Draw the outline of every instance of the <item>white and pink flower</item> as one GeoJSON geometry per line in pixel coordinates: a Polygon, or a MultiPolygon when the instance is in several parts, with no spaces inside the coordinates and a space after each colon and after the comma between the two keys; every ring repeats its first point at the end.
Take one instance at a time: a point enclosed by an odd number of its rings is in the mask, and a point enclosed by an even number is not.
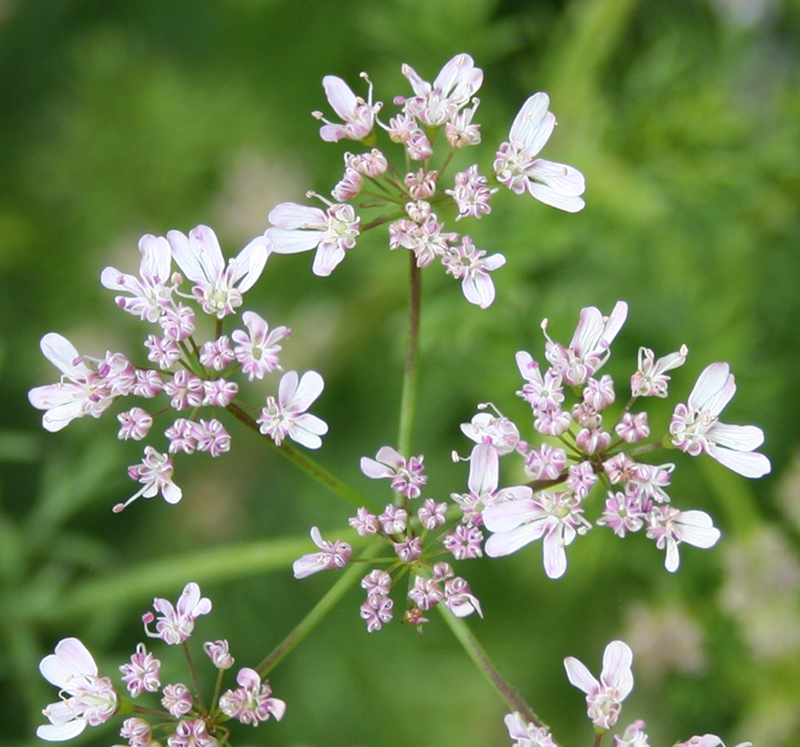
{"type": "Polygon", "coordinates": [[[291,254],[317,249],[311,271],[318,276],[327,277],[344,258],[346,250],[352,249],[360,232],[359,220],[350,204],[333,204],[325,211],[318,208],[288,202],[277,205],[270,213],[268,218],[273,227],[269,228],[265,234],[270,241],[274,252],[280,254],[291,254]]]}
{"type": "Polygon", "coordinates": [[[266,404],[257,420],[260,432],[270,437],[279,447],[286,436],[309,449],[317,449],[321,447],[322,442],[320,437],[328,432],[328,425],[318,417],[306,411],[324,390],[324,380],[320,374],[313,370],[305,372],[300,379],[296,371],[288,371],[281,379],[278,390],[278,398],[271,396],[267,397],[266,404]]]}
{"type": "Polygon", "coordinates": [[[372,83],[369,84],[369,92],[367,101],[360,97],[356,96],[344,80],[336,76],[328,75],[323,78],[322,84],[329,103],[338,116],[342,119],[344,123],[333,123],[324,118],[321,112],[313,112],[312,115],[325,123],[320,129],[320,137],[327,142],[337,142],[342,139],[347,139],[359,141],[367,137],[373,130],[376,116],[382,107],[382,102],[372,103],[372,83]]]}
{"type": "Polygon", "coordinates": [[[155,598],[153,602],[154,609],[161,615],[157,618],[150,612],[146,613],[143,617],[145,624],[145,631],[148,636],[154,638],[159,638],[169,645],[178,645],[187,640],[192,634],[197,617],[210,613],[213,605],[209,599],[201,596],[199,585],[194,582],[189,582],[184,588],[175,606],[167,600],[162,598],[155,598]],[[151,632],[147,626],[155,619],[156,624],[156,632],[151,632]]]}
{"type": "Polygon", "coordinates": [[[586,693],[587,714],[597,729],[608,730],[617,723],[621,709],[621,704],[633,689],[633,677],[631,669],[633,655],[629,646],[622,641],[617,640],[609,643],[604,652],[602,669],[599,681],[591,674],[586,666],[574,657],[565,657],[564,664],[568,679],[572,685],[586,693]]]}
{"type": "Polygon", "coordinates": [[[59,689],[61,700],[48,706],[43,712],[51,723],[37,727],[36,736],[47,741],[63,741],[71,739],[82,733],[87,726],[97,726],[105,722],[117,711],[118,697],[109,678],[98,676],[98,668],[93,658],[82,642],[75,638],[65,638],[55,646],[55,653],[47,656],[41,662],[39,668],[45,679],[59,689]]]}
{"type": "Polygon", "coordinates": [[[508,141],[501,144],[494,162],[494,170],[500,183],[518,194],[528,191],[533,197],[546,204],[568,212],[578,212],[585,206],[584,200],[580,196],[585,192],[585,179],[581,172],[570,166],[536,157],[551,136],[556,123],[555,117],[549,110],[549,97],[542,91],[528,98],[512,123],[508,141]]]}
{"type": "Polygon", "coordinates": [[[755,426],[730,425],[719,422],[719,415],[734,395],[736,391],[735,379],[727,363],[720,362],[709,365],[700,375],[688,399],[687,404],[677,404],[669,427],[672,443],[678,448],[692,456],[705,452],[723,465],[745,477],[758,478],[770,472],[771,464],[766,456],[755,451],[764,441],[763,431],[755,426]]]}

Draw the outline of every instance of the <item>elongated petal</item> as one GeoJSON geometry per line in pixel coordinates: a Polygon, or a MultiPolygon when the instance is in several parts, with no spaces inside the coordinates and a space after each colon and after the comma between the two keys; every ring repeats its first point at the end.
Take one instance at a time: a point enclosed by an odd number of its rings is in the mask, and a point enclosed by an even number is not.
{"type": "Polygon", "coordinates": [[[318,372],[311,370],[303,374],[295,391],[291,407],[294,412],[303,412],[319,397],[324,388],[324,379],[318,372]]]}
{"type": "Polygon", "coordinates": [[[487,444],[479,444],[473,448],[470,460],[470,467],[468,481],[468,488],[476,495],[483,495],[487,493],[492,493],[497,489],[499,481],[499,457],[495,448],[487,444]]]}
{"type": "Polygon", "coordinates": [[[510,141],[522,144],[524,156],[534,157],[543,147],[551,135],[556,123],[555,117],[548,110],[550,101],[548,95],[543,92],[538,92],[527,99],[513,121],[509,135],[510,141]]]}
{"type": "Polygon", "coordinates": [[[529,524],[525,524],[507,532],[499,532],[490,536],[484,547],[486,554],[490,557],[500,557],[512,554],[530,543],[539,539],[544,532],[546,526],[544,522],[539,521],[529,524]]]}
{"type": "Polygon", "coordinates": [[[319,242],[312,266],[312,272],[319,277],[328,277],[332,272],[345,258],[345,251],[337,240],[319,242]]]}
{"type": "Polygon", "coordinates": [[[150,234],[145,234],[140,238],[138,246],[142,256],[140,267],[140,274],[142,278],[153,282],[166,283],[170,277],[171,263],[171,249],[168,240],[164,237],[157,237],[150,234]]]}
{"type": "Polygon", "coordinates": [[[230,261],[233,270],[231,280],[232,285],[238,283],[238,290],[243,293],[250,289],[259,278],[267,261],[272,245],[271,241],[265,234],[255,238],[245,246],[237,256],[230,261]]]}
{"type": "Polygon", "coordinates": [[[585,207],[585,202],[581,197],[573,196],[566,196],[558,192],[548,185],[532,181],[528,181],[528,191],[534,198],[545,204],[570,213],[577,213],[585,207]]]}
{"type": "Polygon", "coordinates": [[[734,378],[730,373],[729,364],[722,362],[716,362],[706,367],[700,375],[688,399],[689,409],[700,411],[709,411],[712,415],[717,416],[732,398],[736,390],[734,378]]]}
{"type": "Polygon", "coordinates": [[[755,452],[741,452],[715,446],[711,446],[708,450],[710,455],[724,466],[745,477],[752,478],[759,478],[771,472],[771,462],[765,455],[755,452]]]}
{"type": "Polygon", "coordinates": [[[57,333],[48,333],[42,339],[40,343],[41,350],[47,359],[52,363],[64,374],[73,378],[79,378],[85,376],[89,371],[83,362],[75,362],[79,357],[77,350],[66,338],[57,333]]]}
{"type": "Polygon", "coordinates": [[[314,249],[318,246],[324,235],[320,230],[308,230],[273,228],[268,228],[266,234],[271,242],[273,251],[278,254],[289,254],[298,253],[314,249]]]}
{"type": "Polygon", "coordinates": [[[565,548],[565,543],[559,531],[555,527],[544,535],[543,546],[543,563],[546,574],[549,578],[554,579],[562,577],[567,569],[567,558],[565,548]]]}
{"type": "Polygon", "coordinates": [[[760,428],[750,425],[746,426],[732,425],[718,422],[707,432],[707,438],[716,445],[743,452],[748,451],[753,451],[764,443],[764,433],[760,428]]]}
{"type": "Polygon", "coordinates": [[[466,275],[462,282],[462,291],[466,299],[471,303],[478,306],[483,309],[488,308],[493,302],[496,296],[496,290],[493,282],[490,276],[485,272],[479,272],[466,275]]]}
{"type": "Polygon", "coordinates": [[[713,526],[713,521],[710,515],[705,512],[697,510],[682,511],[677,521],[680,525],[680,537],[681,541],[702,549],[707,549],[715,545],[721,535],[720,531],[713,526]]]}
{"type": "Polygon", "coordinates": [[[584,175],[578,170],[568,165],[543,159],[536,159],[526,170],[526,175],[530,178],[547,186],[561,196],[568,197],[578,196],[584,193],[586,187],[584,175]]]}
{"type": "Polygon", "coordinates": [[[574,657],[570,656],[564,659],[564,665],[569,682],[575,687],[581,690],[588,695],[594,694],[600,689],[600,684],[583,663],[574,657]]]}
{"type": "Polygon", "coordinates": [[[604,652],[601,676],[601,682],[619,691],[621,700],[625,699],[630,693],[633,688],[633,677],[631,669],[633,658],[633,653],[629,646],[622,641],[617,640],[609,643],[604,652]]]}
{"type": "Polygon", "coordinates": [[[532,500],[524,500],[522,501],[511,501],[486,508],[483,513],[484,524],[490,532],[507,532],[526,522],[546,516],[539,504],[532,500]]]}
{"type": "Polygon", "coordinates": [[[278,204],[269,214],[268,219],[271,224],[277,228],[286,229],[304,229],[325,230],[327,226],[326,215],[321,209],[291,202],[278,204]]]}
{"type": "Polygon", "coordinates": [[[82,733],[85,729],[87,725],[86,720],[81,718],[72,720],[58,726],[51,724],[47,724],[39,726],[36,731],[36,735],[41,739],[47,741],[65,741],[70,740],[82,733]]]}
{"type": "Polygon", "coordinates": [[[99,673],[93,658],[81,641],[76,638],[67,638],[60,641],[55,648],[55,653],[47,656],[41,661],[39,668],[42,675],[52,684],[62,689],[67,688],[69,681],[75,677],[90,675],[95,676],[99,673]]]}
{"type": "Polygon", "coordinates": [[[345,81],[337,76],[328,75],[323,78],[322,84],[329,103],[336,113],[346,122],[352,121],[355,115],[355,110],[358,103],[357,98],[345,81]]]}
{"type": "Polygon", "coordinates": [[[103,286],[108,289],[118,291],[134,292],[139,290],[141,286],[139,279],[132,275],[121,272],[115,268],[110,266],[105,268],[101,273],[100,279],[103,286]]]}
{"type": "Polygon", "coordinates": [[[294,419],[289,426],[289,436],[296,442],[310,449],[317,449],[321,447],[322,442],[319,436],[324,435],[328,432],[328,427],[327,423],[311,413],[304,413],[294,419]]]}

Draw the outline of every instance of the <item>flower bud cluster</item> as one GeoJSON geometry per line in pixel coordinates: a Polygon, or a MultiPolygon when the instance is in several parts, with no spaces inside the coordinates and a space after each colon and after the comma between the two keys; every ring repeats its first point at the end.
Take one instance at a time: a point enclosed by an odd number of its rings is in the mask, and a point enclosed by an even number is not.
{"type": "MultiPolygon", "coordinates": [[[[394,617],[394,602],[390,596],[393,584],[408,572],[413,580],[408,582],[407,602],[404,621],[418,628],[429,620],[423,614],[441,602],[459,618],[476,612],[482,616],[480,604],[465,579],[457,576],[447,562],[432,562],[430,558],[442,554],[441,545],[458,560],[481,556],[483,535],[477,527],[458,524],[449,532],[440,533],[426,546],[430,533],[439,530],[447,521],[448,504],[427,497],[413,515],[408,501],[420,498],[428,477],[423,472],[424,457],[420,456],[405,458],[392,447],[384,446],[377,453],[375,459],[363,457],[361,461],[362,473],[373,479],[388,478],[398,502],[388,504],[379,515],[362,506],[348,523],[362,537],[380,536],[392,548],[395,558],[375,560],[387,564],[387,570],[374,568],[360,581],[368,597],[359,610],[369,632],[377,631],[394,617]]],[[[341,568],[351,560],[352,550],[350,545],[341,541],[330,542],[323,540],[318,529],[313,527],[310,534],[319,551],[302,556],[292,565],[295,578],[303,578],[320,571],[341,568]]]]}
{"type": "MultiPolygon", "coordinates": [[[[272,248],[264,235],[250,242],[236,257],[225,263],[216,234],[207,226],[198,226],[187,234],[171,230],[165,238],[146,235],[139,242],[141,257],[139,278],[108,266],[101,274],[102,285],[120,293],[115,300],[118,306],[142,321],[160,326],[160,334],[149,333],[144,344],[152,367],[136,367],[123,353],[109,352],[100,360],[81,355],[67,339],[56,333],[46,334],[40,343],[43,354],[63,373],[59,383],[33,388],[28,395],[32,405],[44,411],[43,424],[48,431],[58,431],[77,418],[88,415],[97,418],[119,398],[134,396],[153,401],[157,408],[152,414],[138,404],[118,414],[120,439],[141,441],[148,438],[156,417],[172,410],[182,413],[163,430],[168,445],[164,452],[146,444],[142,461],[128,469],[129,477],[143,486],[131,498],[113,508],[119,512],[138,497],[151,498],[160,493],[168,503],[178,503],[183,493],[173,480],[173,454],[206,452],[215,458],[231,450],[231,437],[219,419],[205,415],[213,409],[233,409],[239,386],[231,377],[239,371],[250,381],[261,380],[274,371],[280,371],[281,342],[291,334],[285,326],[272,327],[255,311],[245,311],[241,317],[244,327],[223,335],[222,324],[243,303],[242,294],[258,280],[272,248]],[[197,311],[186,301],[198,304],[200,311],[214,319],[214,337],[203,342],[199,340],[197,311]],[[184,277],[193,283],[189,293],[182,291],[184,277]],[[168,401],[166,407],[156,399],[165,397],[168,401]],[[181,272],[172,272],[173,260],[181,272]]],[[[328,424],[306,411],[325,387],[321,375],[311,370],[301,376],[290,370],[281,377],[276,396],[268,396],[257,422],[260,432],[279,445],[287,437],[310,449],[319,448],[328,424]]]]}
{"type": "MultiPolygon", "coordinates": [[[[161,712],[129,701],[120,707],[120,697],[108,677],[99,677],[93,657],[78,639],[69,638],[58,642],[54,653],[41,661],[40,670],[47,680],[61,689],[61,700],[43,710],[50,722],[37,728],[37,736],[48,741],[64,741],[80,734],[87,725],[96,726],[106,721],[118,711],[137,714],[126,718],[119,732],[131,747],[149,747],[160,744],[153,736],[154,728],[142,715],[158,716],[156,729],[164,732],[167,747],[216,747],[227,742],[229,731],[221,724],[230,718],[255,726],[271,717],[279,721],[285,713],[286,703],[271,696],[272,690],[255,669],[241,668],[236,677],[239,687],[222,692],[217,702],[206,707],[200,693],[180,681],[161,685],[161,662],[139,642],[130,661],[119,667],[121,678],[132,701],[147,693],[160,693],[161,712]]],[[[176,605],[157,597],[152,604],[159,617],[150,612],[144,614],[145,633],[170,645],[184,645],[193,632],[196,619],[212,610],[211,601],[201,596],[199,586],[193,582],[186,585],[176,605]],[[155,621],[156,629],[152,632],[148,626],[155,621]]],[[[204,642],[203,649],[219,673],[215,693],[219,693],[223,672],[234,665],[227,640],[204,642]]],[[[189,659],[191,681],[196,684],[193,665],[189,659]]]]}
{"type": "MultiPolygon", "coordinates": [[[[456,220],[467,217],[481,218],[491,212],[490,200],[500,187],[489,185],[489,178],[479,173],[477,163],[454,175],[451,188],[445,188],[444,173],[456,151],[481,142],[480,124],[472,122],[480,100],[475,96],[485,76],[468,54],[458,54],[446,63],[432,83],[424,80],[407,64],[401,68],[415,95],[394,97],[393,103],[402,109],[385,123],[378,118],[384,103],[373,101],[373,87],[366,74],[361,75],[370,85],[367,101],[355,94],[343,79],[331,75],[323,77],[323,87],[330,106],[343,121],[339,123],[328,121],[320,111],[312,115],[323,122],[319,136],[329,143],[345,139],[359,142],[367,151],[344,154],[344,174],[331,192],[334,203],[316,194],[327,209],[282,202],[268,215],[272,227],[265,232],[274,252],[287,254],[316,249],[312,270],[317,275],[328,276],[355,245],[363,227],[350,202],[362,197],[359,209],[385,208],[389,211],[369,223],[367,228],[388,223],[390,249],[403,248],[413,252],[417,267],[425,267],[438,258],[447,273],[460,281],[467,301],[486,309],[495,299],[495,288],[490,273],[505,264],[505,256],[478,249],[469,236],[444,230],[445,224],[439,217],[440,208],[456,206],[456,220]],[[393,166],[384,150],[375,147],[380,130],[403,149],[402,166],[393,166]],[[443,154],[433,166],[438,133],[444,133],[443,154]]],[[[582,209],[585,184],[582,174],[574,168],[536,157],[552,133],[556,119],[549,111],[549,97],[539,92],[527,100],[513,122],[508,141],[500,145],[494,161],[493,184],[504,185],[519,195],[526,191],[544,203],[573,213],[582,209]]]]}

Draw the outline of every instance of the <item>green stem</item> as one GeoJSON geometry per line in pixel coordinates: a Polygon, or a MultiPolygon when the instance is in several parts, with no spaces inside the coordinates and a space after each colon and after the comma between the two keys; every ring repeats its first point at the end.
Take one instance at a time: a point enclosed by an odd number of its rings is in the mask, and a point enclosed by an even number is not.
{"type": "MultiPolygon", "coordinates": [[[[363,574],[363,566],[357,565],[351,565],[347,570],[306,616],[262,662],[255,668],[262,679],[300,643],[333,608],[350,588],[363,574]]],[[[373,542],[365,550],[359,558],[372,557],[383,542],[373,542]]]]}
{"type": "Polygon", "coordinates": [[[375,512],[381,512],[381,508],[349,486],[287,441],[278,446],[267,436],[261,433],[257,422],[235,402],[231,402],[226,408],[234,417],[276,449],[281,454],[317,481],[356,507],[366,507],[375,512]]]}
{"type": "Polygon", "coordinates": [[[413,427],[417,395],[419,334],[421,302],[421,270],[417,265],[415,255],[410,252],[411,268],[409,305],[409,325],[406,360],[401,401],[399,433],[398,438],[398,451],[406,457],[410,456],[413,427]]]}
{"type": "Polygon", "coordinates": [[[532,708],[514,686],[509,683],[500,673],[491,661],[464,621],[439,605],[438,607],[445,621],[476,665],[484,674],[501,697],[512,710],[518,712],[527,721],[537,727],[545,726],[532,708]]]}

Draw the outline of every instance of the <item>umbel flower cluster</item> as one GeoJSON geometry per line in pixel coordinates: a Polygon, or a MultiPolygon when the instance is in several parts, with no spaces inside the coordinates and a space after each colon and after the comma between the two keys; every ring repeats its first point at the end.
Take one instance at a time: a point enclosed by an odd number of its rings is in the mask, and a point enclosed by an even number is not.
{"type": "MultiPolygon", "coordinates": [[[[485,404],[471,422],[461,425],[462,432],[475,442],[469,457],[468,491],[451,495],[457,510],[448,513],[448,504],[427,497],[413,517],[409,501],[420,498],[427,478],[423,473],[423,455],[407,459],[389,446],[381,448],[374,459],[363,457],[360,469],[370,478],[388,478],[398,499],[377,516],[362,507],[349,522],[361,536],[381,535],[395,552],[386,570],[373,569],[362,581],[368,597],[360,612],[370,633],[392,618],[391,585],[411,572],[405,621],[417,625],[427,621],[422,614],[442,600],[458,617],[482,611],[466,580],[455,576],[449,563],[431,561],[447,551],[457,560],[508,555],[541,538],[545,573],[557,580],[567,571],[567,546],[594,526],[585,514],[591,498],[604,496],[604,505],[594,524],[610,528],[619,538],[642,530],[665,554],[666,570],[678,571],[680,544],[706,549],[715,545],[721,534],[706,511],[676,509],[667,493],[675,463],[654,464],[641,459],[666,446],[696,456],[705,453],[745,477],[759,477],[771,471],[768,457],[755,451],[765,440],[761,428],[724,424],[718,418],[737,390],[727,363],[712,363],[701,373],[686,402],[676,404],[667,433],[652,442],[647,412],[638,406],[649,397],[667,398],[671,371],[685,363],[687,347],[658,359],[650,348],[639,348],[638,368],[630,378],[630,398],[608,423],[617,394],[610,374],[598,374],[611,355],[611,345],[627,318],[628,305],[620,300],[607,318],[595,307],[585,308],[568,347],[547,338],[544,357],[550,365],[544,372],[528,351],[517,352],[516,361],[524,384],[517,394],[531,405],[533,429],[543,443],[522,440],[518,426],[485,404]],[[527,483],[500,488],[499,460],[512,454],[522,457],[527,483]],[[461,515],[449,529],[443,527],[449,516],[461,515]],[[490,533],[484,544],[484,529],[490,533]]],[[[299,579],[317,571],[344,567],[353,553],[347,542],[324,542],[316,526],[311,534],[320,551],[302,557],[293,567],[299,579]]]]}
{"type": "Polygon", "coordinates": [[[55,653],[44,658],[39,666],[43,676],[60,690],[60,700],[48,706],[43,713],[50,722],[37,728],[37,736],[46,741],[64,741],[79,735],[87,726],[97,726],[107,721],[116,713],[132,714],[123,721],[120,733],[130,747],[149,747],[160,744],[153,735],[153,728],[143,716],[156,717],[158,731],[163,732],[168,747],[215,747],[226,742],[230,731],[222,724],[231,719],[255,726],[272,718],[280,721],[286,710],[285,702],[271,696],[271,689],[255,669],[241,668],[236,675],[237,688],[220,693],[224,672],[235,664],[226,640],[204,642],[203,650],[218,671],[213,702],[207,706],[200,691],[194,666],[186,642],[192,635],[196,619],[212,610],[211,600],[201,596],[199,586],[193,582],[186,585],[176,605],[163,598],[154,599],[153,606],[158,615],[148,611],[143,617],[146,636],[159,639],[170,646],[182,646],[187,656],[189,686],[181,681],[162,684],[160,673],[161,662],[139,642],[129,662],[118,667],[129,698],[119,694],[109,677],[100,676],[94,659],[81,641],[75,638],[62,639],[55,647],[55,653]],[[132,702],[147,693],[160,693],[160,709],[132,702]],[[155,621],[155,631],[148,628],[155,621]]]}
{"type": "MultiPolygon", "coordinates": [[[[286,443],[287,438],[309,449],[320,449],[328,424],[308,411],[325,387],[318,372],[282,371],[279,354],[291,331],[245,309],[232,329],[224,330],[243,305],[243,296],[259,279],[270,255],[315,251],[312,272],[328,277],[367,230],[387,225],[389,248],[411,251],[410,370],[414,376],[419,315],[419,272],[436,260],[458,281],[468,302],[486,309],[497,295],[491,274],[506,262],[504,255],[477,248],[470,236],[445,229],[444,211],[456,211],[456,220],[489,216],[493,196],[504,187],[570,213],[583,209],[584,177],[575,168],[538,157],[556,126],[546,93],[535,93],[524,102],[485,176],[476,162],[445,178],[449,165],[462,162],[461,150],[481,144],[480,124],[474,122],[484,75],[468,54],[458,54],[428,83],[406,64],[401,69],[414,95],[393,98],[397,111],[387,119],[366,75],[367,100],[355,94],[343,79],[326,75],[322,86],[339,123],[315,111],[324,142],[356,142],[358,153],[344,153],[344,173],[327,198],[317,195],[323,208],[285,202],[269,212],[269,227],[226,263],[215,233],[208,226],[141,237],[138,277],[107,266],[100,283],[116,293],[116,305],[151,326],[145,342],[147,364],[139,366],[117,351],[96,359],[80,353],[64,336],[50,332],[40,341],[43,354],[62,372],[59,382],[30,390],[30,403],[44,412],[43,426],[52,433],[87,415],[98,418],[117,401],[136,396],[147,401],[118,413],[120,439],[149,440],[156,418],[168,420],[161,429],[163,446],[145,445],[142,461],[127,470],[139,489],[113,509],[118,513],[139,497],[181,501],[182,490],[173,480],[173,455],[206,452],[215,458],[230,450],[231,438],[216,412],[224,410],[258,432],[318,479],[324,470],[286,443]],[[239,402],[237,376],[260,381],[277,372],[282,375],[259,409],[239,402]],[[388,158],[392,149],[403,154],[400,167],[388,158]]],[[[452,492],[449,503],[425,495],[424,455],[410,456],[387,444],[360,461],[367,478],[388,481],[394,498],[380,511],[362,505],[348,522],[356,533],[384,549],[356,559],[348,542],[325,540],[317,526],[310,530],[316,549],[293,562],[296,579],[359,561],[371,565],[361,581],[366,597],[359,613],[372,633],[394,618],[395,587],[403,581],[404,621],[421,631],[428,612],[441,604],[452,627],[483,607],[450,562],[508,555],[542,539],[545,575],[556,580],[567,571],[567,547],[596,525],[609,527],[619,538],[641,531],[664,552],[667,571],[678,570],[680,544],[710,549],[721,536],[707,512],[675,508],[667,491],[675,465],[650,461],[659,448],[711,457],[744,477],[759,478],[772,468],[767,457],[757,452],[765,437],[759,427],[722,424],[719,417],[737,389],[727,363],[712,363],[703,370],[685,402],[675,405],[669,426],[653,439],[644,401],[669,396],[670,372],[686,363],[687,347],[659,358],[642,346],[626,404],[619,408],[614,380],[602,370],[627,317],[628,305],[620,300],[607,317],[595,307],[584,308],[569,346],[550,339],[544,322],[546,368],[525,351],[516,353],[522,397],[531,407],[530,436],[490,404],[477,405],[479,412],[460,429],[472,442],[466,492],[452,492]],[[500,461],[514,460],[525,479],[501,488],[500,461]]],[[[125,691],[100,674],[92,656],[78,638],[64,638],[40,664],[41,674],[61,691],[36,734],[49,742],[69,739],[117,714],[126,716],[119,734],[133,747],[226,747],[230,719],[253,725],[283,717],[286,706],[262,679],[268,667],[239,669],[236,688],[222,692],[223,673],[234,664],[227,641],[206,641],[202,647],[218,673],[211,701],[204,700],[188,644],[197,618],[212,611],[196,583],[188,583],[176,605],[158,597],[143,619],[145,634],[186,652],[188,681],[162,684],[159,661],[141,642],[120,670],[125,691]],[[161,707],[133,702],[141,698],[160,699],[161,707]]],[[[631,649],[620,640],[606,647],[599,681],[573,656],[564,660],[568,680],[586,695],[587,714],[598,738],[618,724],[622,702],[633,689],[631,649]]],[[[487,657],[464,638],[463,644],[514,710],[504,719],[514,747],[555,747],[551,733],[505,684],[487,657]]],[[[644,722],[636,720],[615,738],[615,747],[648,747],[644,722]]],[[[410,406],[404,389],[399,442],[410,443],[410,406]]],[[[675,747],[720,747],[720,738],[698,735],[675,747]]],[[[328,472],[326,484],[347,498],[357,494],[328,472]]]]}
{"type": "MultiPolygon", "coordinates": [[[[275,253],[286,254],[316,250],[312,271],[319,276],[328,276],[356,244],[361,231],[388,223],[389,248],[411,250],[420,269],[439,259],[448,274],[460,281],[467,301],[486,309],[495,299],[495,288],[489,273],[501,267],[507,259],[499,252],[488,256],[466,235],[446,230],[439,209],[454,205],[458,212],[456,220],[470,216],[478,219],[491,212],[491,199],[500,187],[489,187],[489,177],[480,174],[478,164],[472,164],[445,182],[446,169],[458,151],[481,143],[480,125],[474,121],[483,74],[468,54],[460,54],[447,62],[432,83],[423,80],[408,64],[401,68],[414,93],[412,97],[396,96],[392,102],[402,108],[385,122],[380,119],[384,102],[373,102],[370,82],[367,101],[356,95],[342,78],[327,75],[322,82],[330,106],[343,121],[339,123],[329,122],[320,111],[313,115],[324,122],[319,132],[324,141],[352,140],[370,149],[365,152],[344,154],[344,174],[331,192],[332,201],[318,194],[323,209],[290,202],[277,205],[268,216],[272,227],[265,232],[275,253]],[[403,149],[402,168],[392,164],[386,150],[375,147],[379,131],[403,149]],[[359,200],[358,208],[388,210],[363,226],[352,202],[359,200]],[[436,142],[442,132],[443,142],[436,142]]],[[[544,203],[572,213],[583,209],[584,176],[572,167],[537,157],[552,133],[556,122],[545,93],[531,95],[513,121],[508,140],[499,145],[493,164],[492,181],[519,194],[527,192],[544,203]]]]}
{"type": "MultiPolygon", "coordinates": [[[[41,342],[42,353],[63,373],[59,383],[33,388],[28,395],[33,406],[44,410],[43,426],[54,433],[87,414],[98,419],[117,399],[135,396],[154,403],[156,411],[137,405],[118,414],[120,439],[141,441],[149,436],[156,416],[172,417],[163,434],[167,442],[166,454],[147,444],[141,463],[129,467],[129,476],[143,486],[125,502],[113,507],[117,513],[139,497],[152,498],[160,493],[169,504],[181,501],[182,491],[173,480],[173,453],[207,452],[214,458],[230,450],[231,437],[219,419],[205,415],[215,409],[234,408],[239,388],[233,374],[245,375],[250,382],[281,370],[279,354],[291,331],[285,326],[272,327],[255,311],[245,311],[240,318],[244,326],[224,335],[223,322],[243,304],[242,296],[260,277],[270,252],[269,243],[264,236],[256,238],[226,264],[214,230],[200,225],[186,235],[173,229],[164,238],[145,234],[139,242],[141,260],[138,278],[108,266],[101,274],[102,285],[121,294],[114,299],[121,309],[159,328],[159,332],[148,334],[144,344],[151,367],[137,367],[121,352],[107,352],[102,359],[81,355],[67,339],[56,333],[46,334],[41,342]],[[198,311],[212,319],[213,333],[205,342],[198,338],[198,311]],[[184,288],[187,277],[192,285],[188,293],[184,288]],[[167,404],[155,404],[166,397],[167,404]],[[173,261],[181,271],[173,271],[173,261]]],[[[287,371],[281,376],[276,395],[268,395],[257,419],[260,431],[279,446],[286,437],[310,449],[320,448],[327,423],[307,411],[324,389],[323,377],[315,371],[287,371]]]]}

